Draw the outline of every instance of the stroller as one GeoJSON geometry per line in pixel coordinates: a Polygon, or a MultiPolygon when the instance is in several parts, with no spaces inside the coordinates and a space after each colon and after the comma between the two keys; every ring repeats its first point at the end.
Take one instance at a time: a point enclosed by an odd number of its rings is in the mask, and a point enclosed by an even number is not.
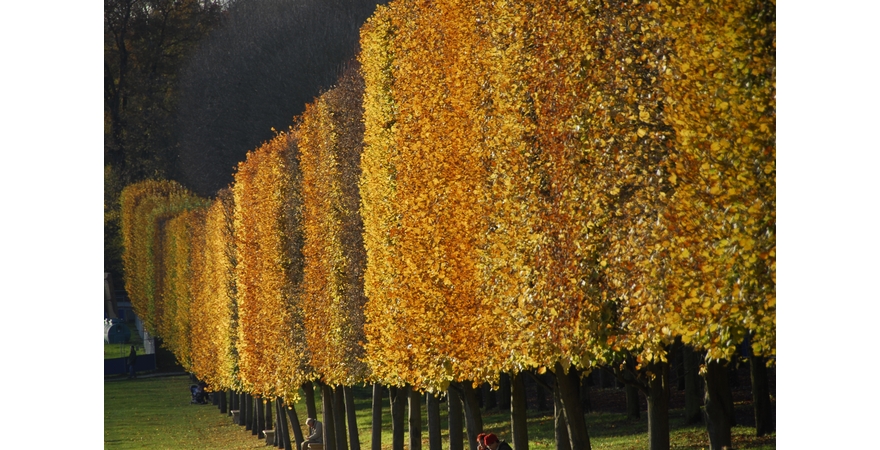
{"type": "Polygon", "coordinates": [[[195,384],[190,386],[191,396],[192,394],[191,404],[208,404],[208,395],[204,388],[201,384],[195,384]]]}

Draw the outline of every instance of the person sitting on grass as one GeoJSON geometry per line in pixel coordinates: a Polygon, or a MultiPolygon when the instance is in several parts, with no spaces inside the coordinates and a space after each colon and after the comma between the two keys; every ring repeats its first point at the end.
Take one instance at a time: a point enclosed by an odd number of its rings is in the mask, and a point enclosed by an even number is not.
{"type": "Polygon", "coordinates": [[[320,422],[313,418],[308,418],[306,421],[307,427],[308,425],[310,431],[310,435],[306,438],[302,445],[302,450],[309,450],[309,444],[323,444],[323,431],[321,422],[320,422]]]}
{"type": "Polygon", "coordinates": [[[491,450],[512,450],[511,446],[507,443],[499,440],[497,436],[492,433],[488,433],[484,438],[484,442],[487,448],[491,450]]]}

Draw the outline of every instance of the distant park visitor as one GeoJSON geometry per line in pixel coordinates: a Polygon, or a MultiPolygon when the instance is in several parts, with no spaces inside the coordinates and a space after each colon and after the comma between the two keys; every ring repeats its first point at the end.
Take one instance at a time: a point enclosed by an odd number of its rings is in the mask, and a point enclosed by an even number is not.
{"type": "Polygon", "coordinates": [[[136,378],[135,371],[135,366],[137,358],[136,350],[134,344],[130,348],[130,352],[128,357],[126,361],[128,365],[129,373],[128,379],[136,378]]]}

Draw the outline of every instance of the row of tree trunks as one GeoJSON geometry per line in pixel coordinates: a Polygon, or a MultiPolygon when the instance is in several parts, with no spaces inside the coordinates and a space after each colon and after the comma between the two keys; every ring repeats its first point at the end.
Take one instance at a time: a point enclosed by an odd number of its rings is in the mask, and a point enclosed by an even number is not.
{"type": "MultiPolygon", "coordinates": [[[[682,355],[687,419],[694,422],[693,409],[705,420],[712,450],[731,446],[731,427],[736,424],[729,378],[729,370],[725,362],[707,362],[704,377],[697,373],[702,356],[683,345],[682,355]],[[696,393],[703,384],[705,406],[701,410],[696,393]]],[[[590,449],[590,442],[584,418],[584,405],[589,405],[589,395],[579,372],[572,368],[567,372],[557,363],[554,378],[534,376],[540,388],[546,389],[553,393],[556,450],[590,449]]],[[[222,412],[237,408],[240,412],[238,422],[255,435],[273,426],[272,408],[277,418],[276,447],[299,449],[304,438],[295,409],[285,407],[282,402],[265,404],[262,399],[242,393],[232,393],[228,405],[225,392],[217,391],[212,399],[222,412]]],[[[637,378],[630,370],[618,374],[628,389],[640,389],[645,393],[648,404],[648,431],[651,450],[665,450],[669,448],[669,380],[670,364],[666,362],[653,362],[646,365],[637,378]]],[[[335,388],[319,383],[322,396],[325,449],[330,450],[350,450],[360,450],[352,389],[340,386],[335,388]]],[[[462,450],[463,432],[466,424],[468,448],[476,449],[476,435],[484,430],[477,392],[469,382],[451,384],[447,394],[448,420],[451,450],[462,450]]],[[[421,394],[407,386],[389,388],[392,422],[392,449],[403,450],[407,429],[409,436],[408,449],[421,450],[421,394]],[[408,425],[403,419],[408,409],[408,425]]],[[[750,361],[757,436],[775,431],[767,377],[766,359],[751,355],[750,361]]],[[[528,434],[526,418],[525,372],[508,377],[512,443],[517,450],[528,450],[528,434]]],[[[426,398],[430,450],[441,449],[439,398],[430,394],[426,398]]],[[[377,384],[373,388],[373,433],[371,450],[381,450],[382,386],[377,384]]],[[[303,386],[310,417],[316,416],[313,387],[310,382],[303,386]]],[[[628,393],[628,411],[634,402],[638,413],[637,396],[628,393]]]]}

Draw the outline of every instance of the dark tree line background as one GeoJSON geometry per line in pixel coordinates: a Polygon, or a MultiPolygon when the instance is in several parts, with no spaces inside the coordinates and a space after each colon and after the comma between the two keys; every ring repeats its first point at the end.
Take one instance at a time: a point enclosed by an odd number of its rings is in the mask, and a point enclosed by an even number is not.
{"type": "Polygon", "coordinates": [[[233,181],[234,167],[248,152],[273,136],[272,129],[285,130],[304,107],[322,92],[332,86],[358,49],[360,27],[382,1],[364,0],[105,0],[105,82],[104,197],[105,213],[105,270],[118,279],[122,276],[118,195],[124,186],[148,178],[174,179],[201,196],[210,197],[233,181]]]}

